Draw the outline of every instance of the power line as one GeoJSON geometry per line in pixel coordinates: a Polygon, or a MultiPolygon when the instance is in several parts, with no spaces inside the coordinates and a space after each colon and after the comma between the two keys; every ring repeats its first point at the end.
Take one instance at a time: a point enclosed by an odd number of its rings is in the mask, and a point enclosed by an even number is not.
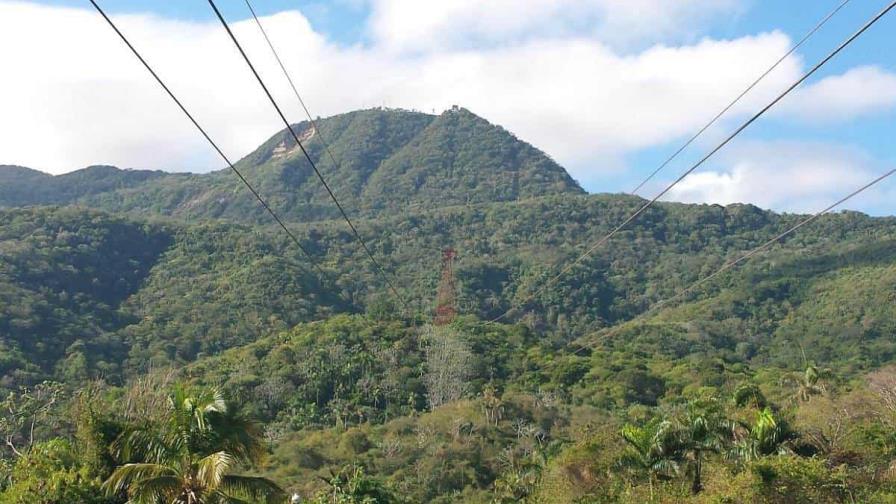
{"type": "Polygon", "coordinates": [[[287,235],[311,262],[320,274],[325,274],[318,264],[313,260],[312,256],[269,205],[243,175],[234,165],[194,117],[159,76],[98,4],[95,0],[89,1],[146,69],[192,123],[248,189],[264,208],[268,212],[287,235]]]}
{"type": "Polygon", "coordinates": [[[802,220],[790,228],[734,260],[730,261],[708,276],[696,282],[672,297],[658,303],[648,311],[653,310],[671,302],[690,293],[724,272],[747,260],[772,246],[775,243],[779,241],[803,227],[813,222],[825,214],[892,175],[896,173],[896,169],[892,169],[824,209],[802,220]]]}
{"type": "Polygon", "coordinates": [[[747,94],[819,30],[844,7],[848,4],[850,0],[843,0],[837,7],[823,18],[800,40],[794,45],[725,107],[698,131],[692,136],[676,151],[662,163],[633,190],[630,193],[634,195],[646,184],[651,180],[681,153],[743,98],[747,94]]]}
{"type": "MultiPolygon", "coordinates": [[[[692,292],[718,276],[766,250],[776,243],[814,221],[858,195],[896,173],[896,167],[878,177],[827,207],[809,216],[755,248],[728,262],[709,275],[695,282],[672,297],[662,300],[652,306],[640,316],[642,317],[692,292]]],[[[583,346],[572,354],[577,354],[588,347],[583,346]]]]}
{"type": "Polygon", "coordinates": [[[407,310],[409,305],[404,298],[397,290],[384,269],[374,256],[370,249],[359,233],[336,196],[306,150],[292,126],[287,119],[247,55],[213,0],[208,0],[211,7],[256,79],[279,116],[284,123],[320,181],[339,210],[354,236],[385,281],[391,291],[407,310]]]}
{"type": "MultiPolygon", "coordinates": [[[[341,165],[336,159],[326,138],[322,130],[318,127],[317,123],[304,100],[298,90],[291,76],[257,14],[250,0],[245,0],[246,5],[270,50],[288,83],[293,93],[304,112],[321,143],[333,167],[338,169],[341,165]]],[[[416,316],[413,317],[414,326],[416,327],[416,316]]]]}
{"type": "Polygon", "coordinates": [[[250,1],[251,0],[245,0],[246,5],[278,64],[283,74],[287,80],[297,100],[304,111],[313,129],[320,140],[333,166],[337,168],[340,166],[332,152],[329,144],[326,140],[324,135],[318,126],[312,114],[297,89],[290,75],[280,57],[278,52],[270,39],[250,1]]]}
{"type": "Polygon", "coordinates": [[[616,227],[560,271],[534,293],[528,297],[522,302],[510,308],[501,315],[487,322],[494,323],[506,317],[514,310],[524,306],[551,286],[560,278],[579,264],[595,250],[607,242],[614,236],[643,213],[691,173],[701,166],[711,157],[721,149],[791,92],[849,45],[896,6],[895,0],[869,20],[859,29],[840,44],[832,51],[768,104],[739,127],[708,153],[675,180],[616,227]]]}

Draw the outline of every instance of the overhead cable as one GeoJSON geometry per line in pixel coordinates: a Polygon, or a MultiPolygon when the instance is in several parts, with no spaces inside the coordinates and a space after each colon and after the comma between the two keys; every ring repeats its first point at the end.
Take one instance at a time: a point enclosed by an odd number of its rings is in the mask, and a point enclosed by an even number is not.
{"type": "Polygon", "coordinates": [[[563,276],[580,263],[598,248],[606,243],[628,225],[636,219],[705,162],[766,113],[786,96],[815,73],[888,13],[896,6],[896,0],[885,7],[806,72],[798,79],[769,103],[752,116],[676,179],[651,199],[641,206],[621,223],[610,232],[595,243],[523,301],[511,307],[501,315],[485,323],[491,324],[503,319],[516,309],[523,307],[553,285],[563,276]]]}
{"type": "Polygon", "coordinates": [[[95,0],[89,0],[98,12],[167,94],[175,103],[219,155],[259,202],[291,240],[303,253],[308,258],[319,273],[324,274],[319,265],[314,261],[313,257],[265,200],[238,169],[234,165],[228,157],[189,111],[120,30],[117,26],[98,4],[95,0]]]}
{"type": "Polygon", "coordinates": [[[664,161],[632,190],[630,194],[635,194],[651,180],[699,137],[742,99],[746,95],[807,41],[844,7],[848,4],[850,0],[844,0],[823,18],[795,44],[738,95],[669,157],[664,161]]]}
{"type": "Polygon", "coordinates": [[[406,300],[398,291],[386,271],[375,257],[365,241],[361,236],[342,205],[300,140],[298,135],[287,119],[250,59],[246,53],[213,0],[207,1],[259,84],[280,118],[293,138],[319,180],[338,209],[343,219],[348,225],[353,235],[386,283],[391,292],[408,312],[410,312],[409,306],[406,300]]]}

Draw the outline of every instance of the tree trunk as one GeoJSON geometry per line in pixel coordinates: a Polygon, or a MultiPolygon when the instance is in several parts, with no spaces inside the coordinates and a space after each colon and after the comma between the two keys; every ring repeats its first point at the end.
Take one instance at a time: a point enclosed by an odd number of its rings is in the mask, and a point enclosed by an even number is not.
{"type": "Polygon", "coordinates": [[[695,461],[694,474],[691,491],[695,495],[702,491],[703,487],[701,477],[702,464],[701,463],[701,455],[698,450],[695,454],[695,461]]]}

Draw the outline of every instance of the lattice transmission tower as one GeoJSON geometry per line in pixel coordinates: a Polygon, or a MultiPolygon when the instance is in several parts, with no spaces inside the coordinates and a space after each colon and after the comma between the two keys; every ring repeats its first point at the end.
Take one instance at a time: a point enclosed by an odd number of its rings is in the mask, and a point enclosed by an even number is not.
{"type": "Polygon", "coordinates": [[[453,268],[454,260],[457,256],[456,251],[450,247],[443,250],[442,255],[442,265],[440,282],[437,293],[436,306],[436,312],[434,320],[434,325],[446,325],[451,323],[457,316],[456,295],[457,286],[453,268]]]}

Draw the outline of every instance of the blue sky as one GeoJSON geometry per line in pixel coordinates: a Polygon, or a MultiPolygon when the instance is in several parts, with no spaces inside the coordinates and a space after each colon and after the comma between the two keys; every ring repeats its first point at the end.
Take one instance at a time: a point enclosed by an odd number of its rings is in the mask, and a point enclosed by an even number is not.
{"type": "MultiPolygon", "coordinates": [[[[512,131],[557,159],[591,192],[628,191],[696,129],[841,0],[531,0],[526,10],[509,1],[446,0],[436,3],[406,0],[254,1],[263,16],[313,110],[324,115],[377,105],[439,111],[457,103],[512,131]]],[[[892,142],[896,113],[896,52],[892,51],[896,19],[894,11],[811,79],[800,92],[750,128],[669,197],[683,201],[728,203],[741,200],[784,211],[812,211],[896,165],[896,143],[892,142]]],[[[34,93],[31,103],[60,86],[64,103],[37,114],[30,108],[9,104],[16,127],[0,132],[14,137],[19,148],[0,149],[0,163],[22,164],[57,173],[96,163],[184,171],[206,171],[220,164],[147,84],[125,54],[106,47],[115,42],[92,21],[87,1],[0,2],[0,17],[21,27],[47,17],[65,28],[60,36],[89,48],[65,57],[65,49],[48,43],[27,58],[2,62],[27,82],[2,94],[34,93]],[[124,137],[116,113],[125,110],[147,129],[138,135],[124,137]],[[30,143],[47,124],[58,125],[58,145],[30,143]],[[61,77],[34,63],[48,58],[51,67],[74,67],[72,76],[61,77]],[[91,136],[70,124],[91,121],[91,136]],[[41,118],[30,131],[29,115],[41,118]],[[90,143],[100,134],[106,141],[90,143]]],[[[235,158],[245,154],[277,129],[276,122],[226,45],[205,0],[166,2],[142,0],[107,0],[100,3],[119,18],[138,44],[196,107],[235,158]]],[[[642,195],[651,195],[886,4],[884,0],[853,0],[736,110],[670,166],[642,195]]],[[[219,4],[241,33],[271,82],[279,79],[250,24],[242,0],[222,0],[219,4]]],[[[875,214],[896,214],[896,180],[848,206],[875,214]]],[[[27,47],[20,39],[40,36],[40,26],[6,36],[27,47]]],[[[282,83],[274,82],[281,100],[290,100],[282,83]]]]}

